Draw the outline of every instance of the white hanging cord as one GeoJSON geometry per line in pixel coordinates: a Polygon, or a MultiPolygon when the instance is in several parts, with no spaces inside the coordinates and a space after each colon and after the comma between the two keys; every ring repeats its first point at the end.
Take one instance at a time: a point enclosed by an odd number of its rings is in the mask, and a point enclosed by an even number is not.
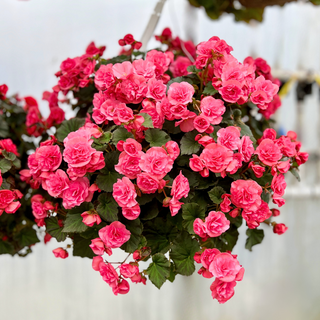
{"type": "Polygon", "coordinates": [[[163,9],[166,0],[159,0],[156,5],[153,13],[150,18],[147,26],[145,30],[141,39],[142,44],[141,51],[146,51],[147,45],[149,41],[154,33],[155,29],[157,25],[163,9]]]}

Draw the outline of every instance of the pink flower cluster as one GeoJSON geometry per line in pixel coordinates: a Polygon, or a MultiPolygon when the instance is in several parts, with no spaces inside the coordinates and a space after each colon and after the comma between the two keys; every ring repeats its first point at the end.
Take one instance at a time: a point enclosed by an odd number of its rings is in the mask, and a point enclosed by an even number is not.
{"type": "Polygon", "coordinates": [[[244,268],[238,263],[237,256],[227,252],[221,252],[217,249],[206,249],[202,252],[196,253],[194,258],[197,263],[201,263],[202,266],[198,272],[200,274],[205,278],[209,278],[216,277],[215,281],[211,285],[210,289],[212,292],[212,297],[222,304],[229,300],[234,294],[234,288],[236,285],[236,281],[241,281],[243,277],[244,273],[244,268]]]}
{"type": "MultiPolygon", "coordinates": [[[[20,208],[21,204],[19,201],[15,201],[20,199],[24,196],[23,195],[19,190],[12,190],[2,189],[4,190],[0,190],[0,217],[4,211],[5,212],[9,214],[13,214],[14,213],[20,208]]],[[[2,176],[0,181],[2,185],[2,176]]]]}
{"type": "Polygon", "coordinates": [[[49,216],[50,213],[56,211],[58,206],[54,206],[51,201],[46,201],[44,197],[41,195],[37,194],[32,197],[31,200],[32,213],[36,219],[35,220],[38,226],[44,226],[45,224],[44,219],[49,216]]]}
{"type": "MultiPolygon", "coordinates": [[[[117,181],[113,186],[113,197],[122,209],[122,213],[127,219],[132,220],[136,219],[140,214],[140,208],[136,199],[137,195],[137,191],[148,194],[154,193],[162,190],[167,185],[167,181],[163,180],[166,174],[170,172],[173,166],[174,161],[181,152],[177,143],[173,141],[169,141],[162,147],[152,147],[143,153],[141,144],[133,139],[129,138],[125,141],[119,141],[117,145],[118,150],[121,151],[118,164],[114,167],[116,171],[125,176],[117,181]],[[136,187],[130,180],[136,179],[136,187]]],[[[176,215],[180,209],[182,204],[179,200],[183,197],[187,197],[190,189],[188,180],[181,172],[174,180],[171,188],[171,194],[172,198],[166,197],[163,204],[165,206],[169,206],[172,216],[176,215]]]]}

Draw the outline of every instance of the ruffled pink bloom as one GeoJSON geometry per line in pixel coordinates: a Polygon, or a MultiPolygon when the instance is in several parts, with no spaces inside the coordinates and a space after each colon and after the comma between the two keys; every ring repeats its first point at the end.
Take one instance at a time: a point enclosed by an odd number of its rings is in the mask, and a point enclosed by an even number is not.
{"type": "Polygon", "coordinates": [[[169,203],[169,207],[171,214],[171,216],[175,216],[179,211],[180,210],[183,203],[178,201],[177,199],[173,198],[172,198],[169,203]]]}
{"type": "Polygon", "coordinates": [[[91,244],[89,246],[95,254],[101,256],[103,255],[105,251],[105,247],[104,243],[100,238],[96,238],[91,240],[91,244]]]}
{"type": "Polygon", "coordinates": [[[125,152],[122,152],[119,157],[119,161],[117,165],[115,165],[115,170],[121,174],[124,175],[130,179],[134,179],[138,176],[137,175],[141,173],[141,170],[139,166],[140,158],[139,156],[131,156],[125,152]]]}
{"type": "Polygon", "coordinates": [[[274,193],[278,196],[280,197],[284,195],[287,184],[286,185],[285,179],[283,174],[276,174],[273,178],[271,183],[271,187],[274,193]]]}
{"type": "Polygon", "coordinates": [[[240,82],[235,80],[230,80],[225,82],[224,81],[223,85],[219,90],[219,92],[224,100],[231,103],[236,103],[240,98],[242,94],[242,86],[240,82]]]}
{"type": "Polygon", "coordinates": [[[68,257],[68,252],[64,249],[60,247],[58,248],[57,248],[52,251],[56,258],[60,258],[65,259],[68,257]]]}
{"type": "Polygon", "coordinates": [[[112,67],[112,71],[115,77],[116,77],[119,79],[125,79],[130,75],[133,73],[133,67],[131,63],[132,62],[126,61],[125,62],[119,63],[114,64],[112,67]]]}
{"type": "Polygon", "coordinates": [[[251,95],[250,100],[260,108],[263,110],[267,108],[266,104],[270,103],[275,95],[276,95],[279,89],[278,85],[274,84],[269,80],[265,80],[264,76],[260,76],[254,80],[254,85],[255,89],[251,95]]]}
{"type": "Polygon", "coordinates": [[[93,194],[93,192],[89,191],[89,182],[88,178],[84,177],[82,177],[70,182],[69,184],[69,188],[64,191],[63,191],[62,195],[63,201],[63,205],[66,209],[70,209],[76,206],[80,206],[83,202],[90,202],[92,198],[93,194]]]}
{"type": "Polygon", "coordinates": [[[205,169],[205,161],[201,159],[198,155],[193,154],[189,161],[189,165],[192,170],[196,172],[199,172],[205,169]]]}
{"type": "Polygon", "coordinates": [[[111,288],[115,288],[119,285],[118,284],[119,277],[112,264],[102,262],[102,264],[100,261],[99,267],[99,271],[102,278],[106,283],[108,283],[111,288]]]}
{"type": "Polygon", "coordinates": [[[233,160],[231,161],[226,169],[226,172],[230,172],[228,173],[233,174],[237,172],[240,167],[241,169],[242,165],[242,161],[243,157],[241,153],[237,153],[233,154],[233,160]]]}
{"type": "Polygon", "coordinates": [[[173,105],[186,105],[191,102],[192,102],[192,98],[194,93],[194,89],[192,85],[186,82],[182,82],[180,83],[172,83],[169,88],[168,93],[168,98],[169,102],[173,105]]]}
{"type": "Polygon", "coordinates": [[[15,145],[11,139],[3,139],[1,140],[0,141],[0,150],[7,150],[5,151],[13,153],[17,156],[19,156],[19,154],[17,150],[17,146],[15,145]]]}
{"type": "Polygon", "coordinates": [[[212,297],[213,299],[217,299],[220,304],[223,304],[233,297],[234,293],[234,288],[237,284],[236,281],[229,282],[225,282],[218,279],[215,279],[215,280],[210,287],[210,289],[212,293],[212,297]]]}
{"type": "Polygon", "coordinates": [[[155,193],[159,188],[159,181],[157,178],[150,174],[144,172],[140,174],[138,174],[137,179],[137,184],[140,190],[144,193],[148,194],[155,193]]]}
{"type": "Polygon", "coordinates": [[[250,137],[246,136],[243,136],[240,141],[239,150],[239,152],[243,155],[243,159],[245,162],[249,162],[254,152],[253,142],[251,141],[250,137]]]}
{"type": "Polygon", "coordinates": [[[208,118],[204,115],[203,114],[194,118],[194,127],[198,132],[202,133],[206,131],[210,126],[210,122],[208,118]]]}
{"type": "Polygon", "coordinates": [[[263,175],[265,171],[265,168],[261,166],[254,163],[255,162],[250,162],[248,166],[248,168],[251,168],[252,169],[254,173],[257,178],[261,178],[263,175]]]}
{"type": "Polygon", "coordinates": [[[148,51],[146,55],[146,61],[151,63],[156,67],[155,69],[155,73],[157,77],[161,76],[162,75],[167,71],[171,61],[169,54],[170,53],[164,53],[160,51],[156,50],[150,50],[152,51],[148,51]]]}
{"type": "Polygon", "coordinates": [[[155,71],[156,67],[152,62],[141,59],[140,59],[132,61],[132,64],[134,68],[134,73],[138,75],[142,76],[147,79],[150,79],[154,77],[155,75],[155,71]]]}
{"type": "Polygon", "coordinates": [[[196,218],[194,221],[193,225],[193,229],[195,233],[196,234],[200,236],[201,238],[205,238],[207,236],[205,223],[199,218],[196,218]]]}
{"type": "Polygon", "coordinates": [[[252,180],[238,180],[231,183],[231,200],[234,205],[240,208],[250,211],[254,211],[258,209],[261,204],[261,197],[262,189],[260,185],[256,182],[252,180]]]}
{"type": "Polygon", "coordinates": [[[127,281],[124,279],[122,279],[118,284],[117,286],[112,288],[113,292],[115,295],[122,294],[126,294],[128,293],[130,289],[130,285],[129,285],[128,281],[127,281]]]}
{"type": "Polygon", "coordinates": [[[174,141],[168,141],[165,145],[165,150],[166,148],[168,155],[172,158],[170,159],[174,160],[178,157],[180,153],[180,149],[178,143],[174,141]]]}
{"type": "Polygon", "coordinates": [[[22,204],[18,201],[14,201],[17,200],[19,198],[21,198],[21,196],[18,197],[16,193],[13,191],[5,189],[1,190],[0,191],[0,216],[4,211],[9,214],[15,213],[18,210],[21,205],[22,204]]]}
{"type": "Polygon", "coordinates": [[[221,172],[222,172],[227,168],[229,164],[233,159],[233,151],[229,149],[224,146],[213,143],[208,145],[207,145],[201,154],[200,157],[205,163],[207,168],[211,171],[216,173],[221,172]]]}
{"type": "Polygon", "coordinates": [[[292,140],[288,137],[282,136],[280,138],[275,141],[276,145],[280,148],[282,154],[287,157],[293,157],[295,156],[297,152],[296,150],[295,143],[291,141],[292,140]]]}
{"type": "Polygon", "coordinates": [[[161,80],[151,79],[148,83],[148,91],[146,96],[147,98],[151,98],[157,101],[161,101],[166,95],[166,90],[167,88],[165,84],[161,80]]]}
{"type": "Polygon", "coordinates": [[[83,212],[81,215],[81,216],[83,219],[83,223],[88,226],[91,227],[96,223],[97,225],[101,223],[101,219],[99,215],[89,212],[83,212]]]}
{"type": "Polygon", "coordinates": [[[152,121],[154,128],[159,128],[160,130],[163,126],[165,120],[165,116],[163,113],[159,104],[159,102],[156,104],[153,102],[147,99],[145,99],[142,103],[143,109],[142,107],[141,113],[146,113],[150,115],[152,119],[152,121]]]}
{"type": "Polygon", "coordinates": [[[137,265],[127,264],[125,263],[120,265],[120,273],[123,277],[127,278],[131,278],[137,274],[139,274],[139,269],[137,265]]]}
{"type": "Polygon", "coordinates": [[[263,162],[263,164],[270,166],[274,165],[282,158],[282,154],[280,148],[276,145],[274,141],[270,139],[265,139],[261,141],[261,142],[254,153],[258,155],[259,160],[263,162]]]}
{"type": "Polygon", "coordinates": [[[236,258],[231,254],[230,253],[222,252],[224,253],[219,253],[215,255],[212,261],[209,266],[209,270],[213,275],[214,276],[220,280],[226,282],[231,282],[237,280],[242,279],[243,273],[243,269],[236,258]]]}
{"type": "Polygon", "coordinates": [[[118,86],[116,90],[116,96],[119,101],[126,103],[130,103],[137,104],[141,102],[146,96],[148,88],[147,85],[146,80],[144,77],[136,75],[137,74],[131,74],[120,84],[118,86]]]}
{"type": "Polygon", "coordinates": [[[248,228],[253,229],[258,227],[262,222],[271,217],[272,213],[267,203],[263,201],[261,201],[261,203],[260,207],[256,210],[251,212],[252,211],[243,211],[242,213],[242,217],[246,220],[248,228]]]}
{"type": "Polygon", "coordinates": [[[209,269],[209,267],[213,260],[216,255],[220,253],[220,251],[219,250],[214,248],[215,249],[205,249],[201,256],[201,263],[205,269],[209,269]]]}
{"type": "Polygon", "coordinates": [[[67,175],[63,170],[59,169],[57,171],[51,174],[48,178],[43,180],[42,187],[53,197],[57,197],[61,196],[62,192],[69,188],[69,179],[67,175]]]}
{"type": "Polygon", "coordinates": [[[181,171],[180,172],[179,174],[173,181],[171,192],[171,197],[172,195],[174,199],[180,200],[182,197],[187,198],[188,195],[190,190],[189,182],[187,178],[183,175],[181,171]]]}
{"type": "Polygon", "coordinates": [[[99,236],[106,246],[106,247],[111,248],[118,248],[120,247],[126,242],[130,239],[130,235],[131,235],[130,231],[126,229],[125,225],[118,221],[114,221],[109,225],[99,230],[99,236]]]}
{"type": "Polygon", "coordinates": [[[222,145],[231,150],[236,150],[239,148],[240,144],[240,131],[238,127],[228,126],[230,127],[220,129],[217,133],[218,138],[217,141],[218,144],[222,145]]]}
{"type": "Polygon", "coordinates": [[[202,99],[200,104],[200,108],[202,112],[207,118],[210,122],[211,124],[215,125],[219,124],[222,120],[222,116],[224,113],[226,109],[222,100],[213,98],[214,97],[208,96],[202,99]]]}
{"type": "Polygon", "coordinates": [[[162,179],[167,173],[171,171],[173,164],[173,160],[162,147],[153,147],[147,150],[147,152],[141,156],[141,159],[139,164],[141,169],[142,170],[150,174],[159,179],[162,179]]]}
{"type": "Polygon", "coordinates": [[[195,113],[187,110],[189,112],[185,114],[187,115],[182,116],[182,120],[176,122],[175,124],[176,128],[178,126],[180,126],[180,130],[183,132],[189,132],[193,130],[194,130],[194,124],[193,122],[196,115],[195,113]]]}
{"type": "MultiPolygon", "coordinates": [[[[128,138],[123,144],[123,150],[129,155],[133,157],[137,157],[141,154],[142,148],[141,144],[135,140],[131,138],[128,138]]],[[[122,151],[121,149],[120,151],[122,151]]]]}
{"type": "Polygon", "coordinates": [[[115,82],[115,78],[113,74],[112,66],[114,66],[111,64],[107,64],[109,65],[101,65],[100,67],[95,74],[95,78],[94,79],[95,85],[98,90],[106,90],[112,86],[115,82]]]}
{"type": "Polygon", "coordinates": [[[192,62],[186,57],[178,56],[176,60],[170,65],[170,68],[169,68],[173,75],[173,77],[178,77],[188,75],[189,73],[187,70],[188,66],[192,65],[192,62]]]}
{"type": "Polygon", "coordinates": [[[139,205],[138,204],[133,207],[123,207],[122,209],[122,213],[125,218],[129,220],[134,220],[138,218],[140,214],[141,210],[139,205]]]}
{"type": "Polygon", "coordinates": [[[113,186],[113,197],[120,207],[133,207],[138,204],[137,203],[136,199],[137,195],[135,188],[132,182],[126,177],[124,177],[120,180],[119,178],[117,181],[113,186]]]}
{"type": "Polygon", "coordinates": [[[224,233],[224,232],[230,228],[230,221],[226,218],[224,213],[219,211],[217,212],[213,211],[212,210],[206,218],[205,217],[205,222],[206,232],[209,237],[217,237],[224,233]]]}
{"type": "Polygon", "coordinates": [[[103,262],[103,258],[100,256],[95,256],[94,258],[93,256],[92,263],[92,267],[95,271],[99,271],[100,265],[101,264],[105,263],[103,262]]]}
{"type": "Polygon", "coordinates": [[[220,205],[220,207],[221,211],[226,213],[230,211],[231,209],[231,203],[230,199],[231,195],[227,194],[223,194],[221,197],[223,200],[220,205]]]}

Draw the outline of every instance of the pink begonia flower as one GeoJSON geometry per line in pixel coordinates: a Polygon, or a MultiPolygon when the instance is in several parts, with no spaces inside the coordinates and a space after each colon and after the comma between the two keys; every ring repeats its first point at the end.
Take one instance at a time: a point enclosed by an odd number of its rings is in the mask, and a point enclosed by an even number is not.
{"type": "Polygon", "coordinates": [[[274,203],[278,205],[278,207],[279,207],[283,206],[285,203],[285,199],[282,198],[282,197],[275,193],[275,194],[272,195],[273,204],[274,203]]]}
{"type": "Polygon", "coordinates": [[[216,142],[220,145],[222,145],[231,150],[236,150],[239,148],[240,144],[240,131],[238,127],[228,126],[230,127],[220,129],[217,133],[218,138],[216,142]]]}
{"type": "Polygon", "coordinates": [[[147,93],[148,88],[147,85],[146,80],[144,77],[134,74],[130,74],[126,79],[122,81],[122,83],[117,85],[116,92],[116,99],[122,102],[127,103],[139,104],[145,97],[147,93]]]}
{"type": "Polygon", "coordinates": [[[222,120],[222,116],[225,112],[226,109],[222,100],[213,98],[212,96],[207,96],[202,99],[200,104],[200,108],[204,116],[209,120],[211,124],[215,125],[219,124],[222,120]]]}
{"type": "Polygon", "coordinates": [[[209,237],[217,237],[224,233],[224,232],[230,228],[230,222],[226,217],[224,213],[219,211],[218,212],[212,211],[211,211],[205,219],[205,224],[206,232],[209,237]]]}
{"type": "Polygon", "coordinates": [[[166,119],[171,121],[175,119],[175,117],[172,113],[171,111],[171,107],[172,107],[167,97],[166,97],[162,99],[160,103],[157,104],[158,106],[161,110],[166,119]]]}
{"type": "Polygon", "coordinates": [[[113,186],[113,197],[120,207],[133,207],[138,204],[137,203],[136,199],[137,195],[135,188],[132,182],[126,177],[121,178],[123,179],[118,179],[116,183],[113,186]]]}
{"type": "Polygon", "coordinates": [[[272,167],[272,172],[271,170],[272,175],[275,175],[278,170],[280,173],[284,173],[288,172],[291,166],[290,163],[290,159],[289,159],[285,161],[279,161],[276,165],[272,167]]]}
{"type": "Polygon", "coordinates": [[[193,157],[189,159],[189,165],[192,170],[196,172],[200,172],[200,171],[204,170],[205,166],[205,161],[201,159],[198,155],[193,154],[192,156],[193,157]]]}
{"type": "Polygon", "coordinates": [[[113,65],[112,69],[114,76],[118,78],[119,79],[126,79],[127,77],[128,76],[133,73],[133,68],[132,63],[128,61],[125,61],[121,63],[117,63],[113,65]]]}
{"type": "Polygon", "coordinates": [[[299,167],[302,163],[303,164],[308,161],[309,154],[306,152],[298,152],[295,158],[296,161],[299,167]]]}
{"type": "Polygon", "coordinates": [[[141,157],[142,153],[141,151],[141,155],[135,156],[134,157],[129,155],[129,154],[124,151],[124,152],[121,153],[119,157],[119,161],[117,165],[115,165],[115,170],[121,174],[124,175],[130,179],[134,179],[138,177],[136,176],[141,173],[141,168],[140,170],[139,164],[141,157]]]}
{"type": "Polygon", "coordinates": [[[42,146],[38,148],[37,148],[35,153],[29,156],[28,161],[28,165],[30,169],[31,174],[36,174],[42,172],[54,171],[58,169],[62,161],[62,157],[59,146],[55,145],[57,146],[42,146]]]}
{"type": "Polygon", "coordinates": [[[202,133],[206,131],[210,126],[210,122],[208,118],[205,115],[201,114],[201,115],[194,118],[194,127],[198,132],[202,133]]]}
{"type": "Polygon", "coordinates": [[[52,251],[56,258],[60,258],[65,259],[68,257],[68,252],[64,249],[60,247],[58,248],[57,248],[52,251]]]}
{"type": "Polygon", "coordinates": [[[108,64],[106,65],[101,65],[100,67],[95,74],[94,82],[97,89],[100,90],[106,90],[112,86],[115,82],[115,77],[114,77],[112,68],[113,66],[112,64],[108,64]]]}
{"type": "Polygon", "coordinates": [[[230,201],[231,195],[229,194],[224,194],[220,197],[224,200],[220,203],[220,208],[222,212],[226,213],[230,211],[231,209],[231,199],[230,201]]]}
{"type": "Polygon", "coordinates": [[[173,160],[162,147],[153,147],[149,149],[148,149],[146,153],[141,156],[141,159],[139,164],[141,169],[142,170],[158,178],[158,179],[162,179],[167,173],[171,171],[173,164],[173,160]]]}
{"type": "Polygon", "coordinates": [[[239,150],[239,152],[243,155],[243,159],[245,162],[249,162],[255,150],[254,151],[253,143],[250,138],[251,137],[245,136],[243,136],[240,141],[239,150]]]}
{"type": "Polygon", "coordinates": [[[189,58],[180,56],[178,56],[176,60],[170,65],[169,69],[172,73],[174,78],[175,77],[179,77],[184,76],[189,74],[189,72],[187,70],[188,66],[192,65],[192,63],[189,58]]]}
{"type": "Polygon", "coordinates": [[[35,218],[40,219],[46,218],[48,214],[48,211],[46,210],[41,202],[31,202],[32,212],[35,218]]]}
{"type": "Polygon", "coordinates": [[[127,278],[131,278],[137,274],[139,274],[139,269],[137,265],[127,264],[125,263],[120,265],[120,273],[123,277],[127,278]]]}
{"type": "Polygon", "coordinates": [[[3,139],[1,140],[0,141],[0,153],[2,149],[3,150],[7,150],[5,151],[13,153],[17,156],[19,156],[19,154],[17,150],[17,146],[15,145],[11,139],[3,139]]]}
{"type": "Polygon", "coordinates": [[[92,267],[95,271],[99,271],[100,267],[100,263],[101,264],[105,263],[103,262],[103,258],[100,256],[95,256],[94,258],[93,256],[92,263],[92,267]]]}
{"type": "Polygon", "coordinates": [[[279,89],[278,85],[274,84],[269,80],[265,80],[264,76],[260,76],[254,80],[254,85],[255,89],[251,95],[250,100],[260,108],[263,109],[261,110],[266,109],[266,104],[271,102],[273,98],[277,93],[279,89]]]}
{"type": "Polygon", "coordinates": [[[234,205],[240,208],[250,211],[254,211],[258,209],[261,204],[261,197],[262,189],[260,185],[256,182],[252,180],[238,180],[231,183],[231,200],[234,205]]]}
{"type": "MultiPolygon", "coordinates": [[[[123,151],[124,151],[129,155],[133,157],[139,157],[141,153],[142,149],[142,145],[138,142],[135,140],[131,138],[127,138],[125,142],[124,141],[122,145],[123,147],[123,151]]],[[[120,151],[122,151],[121,149],[120,151]]]]}
{"type": "Polygon", "coordinates": [[[149,79],[153,78],[155,75],[155,71],[156,67],[152,62],[141,59],[137,59],[132,62],[132,64],[134,68],[133,72],[138,75],[145,77],[143,78],[149,79]]]}
{"type": "Polygon", "coordinates": [[[174,141],[168,141],[165,145],[165,149],[166,149],[169,156],[172,160],[174,160],[178,157],[180,153],[180,149],[178,143],[174,141]]]}
{"type": "Polygon", "coordinates": [[[279,139],[275,140],[276,145],[279,147],[283,155],[287,157],[293,157],[295,156],[297,152],[295,147],[295,143],[291,141],[291,140],[289,137],[281,136],[279,139]]]}
{"type": "Polygon", "coordinates": [[[151,79],[148,83],[148,91],[146,96],[147,98],[151,98],[157,101],[161,101],[166,95],[166,90],[167,88],[165,84],[161,80],[151,79]]]}
{"type": "Polygon", "coordinates": [[[263,175],[265,171],[265,167],[263,167],[259,165],[255,164],[253,161],[249,163],[248,168],[251,168],[252,169],[254,173],[257,178],[261,178],[263,175]]]}
{"type": "Polygon", "coordinates": [[[167,71],[171,61],[170,56],[167,54],[157,50],[151,50],[147,52],[145,61],[152,63],[156,68],[155,69],[155,73],[157,77],[161,76],[162,75],[167,71]]]}
{"type": "Polygon", "coordinates": [[[75,180],[70,182],[69,184],[69,188],[64,191],[63,191],[62,195],[63,201],[63,205],[66,209],[70,209],[76,206],[80,206],[83,202],[90,202],[92,198],[93,194],[94,193],[89,191],[89,182],[88,178],[84,177],[82,178],[78,178],[75,180]]]}
{"type": "Polygon", "coordinates": [[[186,110],[189,112],[184,116],[183,115],[182,120],[178,121],[175,123],[175,127],[180,126],[180,130],[183,132],[189,132],[193,130],[194,130],[194,119],[196,116],[197,115],[193,112],[186,110]]]}
{"type": "Polygon", "coordinates": [[[215,279],[215,280],[210,287],[210,289],[212,293],[212,297],[213,299],[217,299],[220,304],[223,304],[233,297],[234,293],[234,288],[237,284],[236,281],[229,282],[225,282],[218,279],[215,279]]]}
{"type": "Polygon", "coordinates": [[[190,190],[189,182],[187,178],[182,174],[182,171],[180,171],[179,175],[173,180],[171,192],[171,196],[175,199],[180,200],[182,197],[187,198],[188,195],[190,190]]]}
{"type": "Polygon", "coordinates": [[[156,103],[151,101],[147,99],[144,99],[142,103],[142,108],[140,112],[141,113],[146,113],[150,115],[152,119],[152,121],[154,128],[157,128],[162,129],[165,120],[165,116],[159,104],[159,102],[156,103]]]}
{"type": "Polygon", "coordinates": [[[275,217],[280,215],[280,211],[277,209],[273,208],[272,210],[271,208],[272,216],[274,216],[275,217]]]}
{"type": "Polygon", "coordinates": [[[229,164],[233,159],[233,151],[221,145],[220,145],[213,143],[208,145],[207,145],[201,154],[200,157],[205,163],[207,168],[211,171],[216,173],[224,171],[228,166],[229,164]]]}
{"type": "Polygon", "coordinates": [[[99,270],[100,274],[105,282],[108,283],[111,288],[116,288],[118,284],[119,277],[112,264],[108,263],[100,262],[99,265],[99,270]]]}
{"type": "Polygon", "coordinates": [[[118,248],[120,247],[126,242],[130,239],[130,235],[131,235],[130,231],[126,229],[125,225],[118,221],[114,221],[109,225],[99,230],[99,236],[108,248],[118,248]]]}
{"type": "Polygon", "coordinates": [[[287,184],[286,185],[285,179],[283,174],[276,174],[273,178],[271,184],[271,188],[276,195],[280,197],[284,195],[287,184]]]}
{"type": "Polygon", "coordinates": [[[95,254],[101,256],[103,255],[105,251],[105,247],[104,243],[100,238],[96,238],[91,240],[91,244],[89,246],[95,254]]]}
{"type": "Polygon", "coordinates": [[[97,225],[101,223],[101,219],[99,215],[97,214],[92,213],[88,212],[83,212],[81,215],[82,219],[83,218],[82,222],[86,225],[90,227],[91,227],[96,223],[97,225]]]}
{"type": "Polygon", "coordinates": [[[242,268],[237,259],[232,254],[224,252],[215,255],[212,261],[209,266],[209,270],[213,275],[214,276],[222,281],[229,282],[242,279],[244,269],[242,268]]]}
{"type": "Polygon", "coordinates": [[[267,203],[263,201],[261,201],[261,205],[260,206],[257,210],[253,211],[248,211],[244,210],[242,213],[242,217],[246,220],[248,228],[253,229],[258,227],[262,222],[271,217],[272,213],[267,203]]]}
{"type": "Polygon", "coordinates": [[[171,214],[171,216],[175,216],[179,211],[180,210],[183,203],[178,201],[177,199],[173,198],[172,198],[169,203],[169,207],[171,214]]]}
{"type": "Polygon", "coordinates": [[[198,140],[198,143],[205,147],[210,144],[213,143],[215,143],[213,138],[212,138],[209,136],[206,135],[202,137],[198,140]]]}
{"type": "Polygon", "coordinates": [[[123,207],[122,209],[122,213],[125,218],[129,220],[134,220],[138,218],[140,214],[141,210],[139,205],[138,204],[133,207],[123,207]]]}
{"type": "Polygon", "coordinates": [[[148,194],[155,193],[159,188],[159,181],[157,178],[150,174],[144,172],[142,173],[137,175],[137,184],[140,190],[144,193],[148,194]]]}
{"type": "Polygon", "coordinates": [[[115,295],[120,294],[127,294],[129,292],[130,288],[128,281],[127,281],[124,279],[122,279],[118,284],[117,286],[113,287],[112,288],[113,292],[115,295]]]}
{"type": "Polygon", "coordinates": [[[282,158],[282,154],[280,148],[276,145],[274,141],[270,139],[265,139],[261,141],[261,142],[254,153],[258,155],[259,160],[264,164],[270,166],[276,165],[278,161],[282,158]]]}
{"type": "Polygon", "coordinates": [[[281,223],[279,224],[275,224],[273,228],[273,232],[279,235],[283,234],[284,233],[288,230],[288,228],[285,224],[281,223]]]}
{"type": "MultiPolygon", "coordinates": [[[[243,157],[241,153],[237,153],[233,154],[233,160],[231,161],[226,169],[226,172],[230,172],[228,173],[233,174],[237,172],[240,167],[241,169],[242,165],[242,161],[243,157]]],[[[222,177],[226,176],[224,175],[226,174],[221,174],[222,177]]]]}
{"type": "Polygon", "coordinates": [[[67,189],[69,188],[69,179],[67,175],[63,170],[59,169],[57,171],[51,174],[48,178],[49,179],[43,179],[42,184],[43,189],[44,189],[53,197],[57,197],[61,196],[62,192],[67,189]]]}
{"type": "Polygon", "coordinates": [[[215,256],[221,252],[219,250],[214,248],[215,249],[205,249],[201,255],[201,263],[205,269],[209,269],[209,267],[215,256]]]}
{"type": "Polygon", "coordinates": [[[103,131],[100,127],[95,124],[91,122],[86,122],[84,126],[78,129],[81,130],[89,130],[89,131],[91,135],[92,136],[97,139],[102,136],[104,132],[103,131]]]}
{"type": "Polygon", "coordinates": [[[173,105],[186,105],[191,102],[192,102],[192,98],[194,93],[194,89],[192,85],[187,82],[176,83],[176,82],[171,84],[168,90],[167,94],[169,102],[173,105]]]}
{"type": "Polygon", "coordinates": [[[205,238],[207,236],[206,231],[205,223],[199,218],[196,218],[194,221],[193,225],[193,229],[195,233],[196,234],[200,236],[201,238],[205,238]]]}
{"type": "Polygon", "coordinates": [[[242,86],[240,82],[235,80],[230,80],[225,82],[224,81],[223,85],[219,90],[219,92],[224,100],[231,103],[236,103],[240,98],[242,94],[242,86]]]}

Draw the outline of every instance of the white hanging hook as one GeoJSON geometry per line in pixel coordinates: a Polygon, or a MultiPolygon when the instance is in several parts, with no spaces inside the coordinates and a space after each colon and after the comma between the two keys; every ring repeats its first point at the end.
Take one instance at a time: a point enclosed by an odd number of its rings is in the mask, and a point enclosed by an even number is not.
{"type": "Polygon", "coordinates": [[[142,44],[141,51],[146,51],[147,45],[151,38],[157,25],[163,9],[166,0],[159,0],[156,5],[153,13],[150,18],[146,28],[141,39],[142,44]]]}

